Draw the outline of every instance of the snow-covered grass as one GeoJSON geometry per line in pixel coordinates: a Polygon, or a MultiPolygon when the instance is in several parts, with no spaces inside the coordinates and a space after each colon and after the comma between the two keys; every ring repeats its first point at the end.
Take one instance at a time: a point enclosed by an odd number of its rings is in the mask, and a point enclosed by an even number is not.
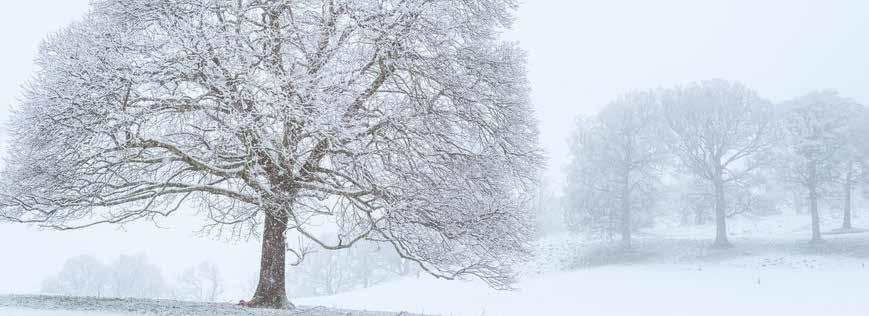
{"type": "Polygon", "coordinates": [[[23,308],[0,307],[0,315],[9,316],[128,316],[129,314],[108,313],[88,312],[65,311],[59,310],[42,310],[23,308]]]}
{"type": "Polygon", "coordinates": [[[15,295],[11,296],[0,296],[0,315],[53,316],[83,316],[87,315],[104,316],[154,315],[165,316],[398,316],[414,316],[407,313],[382,312],[301,306],[293,310],[276,310],[248,308],[226,303],[207,303],[164,300],[138,299],[109,299],[54,296],[34,296],[15,295]]]}
{"type": "MultiPolygon", "coordinates": [[[[601,243],[586,242],[567,235],[554,236],[538,241],[538,257],[523,269],[516,291],[497,292],[476,281],[459,282],[420,278],[409,278],[371,288],[329,297],[297,299],[302,304],[361,309],[397,310],[444,315],[518,315],[702,315],[706,316],[761,315],[869,315],[869,301],[865,297],[869,282],[869,235],[857,229],[852,234],[832,234],[825,236],[827,241],[818,245],[808,244],[808,215],[734,219],[730,222],[732,249],[717,250],[708,248],[715,229],[710,226],[669,228],[645,232],[635,241],[636,251],[626,254],[601,243]]],[[[837,221],[830,218],[824,231],[832,231],[837,221]]]]}

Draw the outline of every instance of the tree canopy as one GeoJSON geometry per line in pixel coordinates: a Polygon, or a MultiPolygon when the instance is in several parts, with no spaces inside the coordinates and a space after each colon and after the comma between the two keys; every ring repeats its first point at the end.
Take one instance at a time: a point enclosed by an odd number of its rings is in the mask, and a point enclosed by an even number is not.
{"type": "Polygon", "coordinates": [[[311,245],[328,249],[347,248],[363,238],[387,243],[402,257],[416,262],[427,272],[446,279],[473,274],[500,288],[510,284],[510,265],[522,250],[527,230],[524,193],[541,166],[535,122],[529,105],[523,51],[498,39],[497,33],[511,25],[514,0],[400,1],[119,0],[94,2],[86,18],[56,33],[42,45],[37,60],[40,69],[13,118],[11,153],[3,174],[4,218],[61,229],[77,229],[103,223],[121,223],[170,215],[191,205],[207,218],[206,231],[237,237],[259,234],[264,239],[260,286],[254,299],[257,305],[287,306],[282,283],[272,285],[268,280],[283,280],[284,253],[287,248],[300,261],[311,245]],[[322,239],[313,227],[328,223],[331,238],[322,239]],[[301,236],[300,245],[286,245],[286,233],[301,236]]]}

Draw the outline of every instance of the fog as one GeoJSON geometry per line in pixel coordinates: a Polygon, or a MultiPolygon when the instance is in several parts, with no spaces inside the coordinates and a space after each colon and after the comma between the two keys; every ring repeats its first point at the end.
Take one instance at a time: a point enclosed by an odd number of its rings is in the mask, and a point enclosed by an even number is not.
{"type": "MultiPolygon", "coordinates": [[[[869,105],[869,24],[869,4],[858,1],[751,1],[747,0],[681,1],[587,1],[525,0],[519,7],[513,29],[502,35],[526,51],[531,101],[540,132],[539,140],[546,159],[544,181],[560,195],[565,186],[571,154],[568,144],[578,115],[593,115],[625,92],[685,86],[697,81],[719,78],[743,84],[774,103],[794,99],[816,90],[831,89],[861,104],[869,105]]],[[[170,217],[118,226],[102,225],[84,230],[58,231],[17,224],[0,224],[0,293],[39,293],[44,277],[57,273],[68,258],[88,254],[107,263],[121,255],[146,254],[150,261],[161,268],[167,280],[171,281],[189,267],[207,260],[218,267],[224,280],[223,300],[233,302],[249,298],[258,273],[261,245],[257,239],[224,241],[195,234],[204,221],[191,210],[170,217]]],[[[8,2],[0,13],[0,70],[0,120],[7,121],[11,111],[21,100],[24,86],[37,68],[33,62],[40,43],[47,35],[79,19],[88,9],[88,0],[33,0],[8,2]]],[[[0,138],[5,143],[8,136],[5,130],[0,138]]]]}

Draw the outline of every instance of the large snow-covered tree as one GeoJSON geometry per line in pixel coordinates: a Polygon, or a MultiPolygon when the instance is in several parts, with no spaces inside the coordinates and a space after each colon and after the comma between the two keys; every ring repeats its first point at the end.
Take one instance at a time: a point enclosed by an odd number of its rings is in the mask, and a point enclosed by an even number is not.
{"type": "Polygon", "coordinates": [[[37,59],[39,69],[12,121],[10,154],[3,176],[3,218],[65,230],[167,216],[194,205],[207,220],[206,231],[238,237],[254,233],[262,238],[262,257],[258,284],[251,306],[290,308],[284,285],[287,252],[301,260],[311,247],[342,249],[366,239],[381,242],[437,277],[451,278],[472,274],[497,287],[507,287],[511,279],[510,267],[523,249],[527,228],[525,192],[535,179],[541,162],[521,49],[498,39],[500,32],[510,26],[516,0],[382,0],[338,1],[332,0],[272,1],[250,0],[96,0],[87,16],[44,41],[37,59]],[[286,243],[288,234],[299,237],[299,245],[286,243]],[[323,231],[331,233],[327,239],[317,237],[323,231]]]}
{"type": "Polygon", "coordinates": [[[631,234],[639,218],[648,218],[658,180],[658,167],[664,152],[661,140],[658,97],[652,92],[631,92],[617,98],[594,117],[578,119],[570,144],[571,158],[568,170],[564,196],[566,217],[572,230],[607,235],[619,233],[623,249],[631,249],[631,234]]]}
{"type": "Polygon", "coordinates": [[[670,143],[671,149],[680,159],[682,167],[690,174],[709,183],[714,193],[714,206],[716,225],[716,235],[713,247],[730,247],[727,235],[726,225],[727,209],[724,189],[731,183],[739,181],[763,164],[765,155],[774,142],[774,130],[771,126],[772,110],[770,103],[762,99],[752,90],[739,83],[722,80],[707,80],[663,91],[662,105],[665,118],[675,139],[670,143]]]}
{"type": "MultiPolygon", "coordinates": [[[[841,175],[853,172],[854,154],[849,147],[849,142],[854,141],[851,136],[853,124],[862,121],[856,120],[860,115],[861,106],[852,100],[841,97],[833,91],[825,91],[811,93],[783,104],[787,111],[784,118],[784,124],[786,135],[781,145],[779,164],[783,180],[797,185],[807,194],[812,231],[812,242],[822,241],[818,203],[825,192],[832,191],[831,187],[841,175]]],[[[846,183],[846,190],[850,191],[850,184],[846,183]]],[[[847,179],[847,183],[854,180],[847,179]]]]}

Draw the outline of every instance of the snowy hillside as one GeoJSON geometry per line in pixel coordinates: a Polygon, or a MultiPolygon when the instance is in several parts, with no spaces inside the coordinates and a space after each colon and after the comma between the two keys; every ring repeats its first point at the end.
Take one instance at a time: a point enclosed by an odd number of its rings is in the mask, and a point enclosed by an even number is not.
{"type": "Polygon", "coordinates": [[[708,246],[713,226],[682,228],[667,236],[650,233],[638,241],[636,254],[621,256],[564,236],[550,238],[538,245],[542,252],[526,271],[514,292],[497,292],[476,281],[461,282],[410,278],[364,290],[328,297],[297,299],[299,303],[347,308],[401,310],[458,316],[491,315],[507,316],[516,315],[723,315],[867,315],[869,308],[864,289],[869,282],[869,272],[864,265],[869,259],[869,234],[828,235],[824,247],[808,246],[804,216],[779,216],[757,221],[746,219],[734,220],[733,249],[712,251],[708,246]]]}

